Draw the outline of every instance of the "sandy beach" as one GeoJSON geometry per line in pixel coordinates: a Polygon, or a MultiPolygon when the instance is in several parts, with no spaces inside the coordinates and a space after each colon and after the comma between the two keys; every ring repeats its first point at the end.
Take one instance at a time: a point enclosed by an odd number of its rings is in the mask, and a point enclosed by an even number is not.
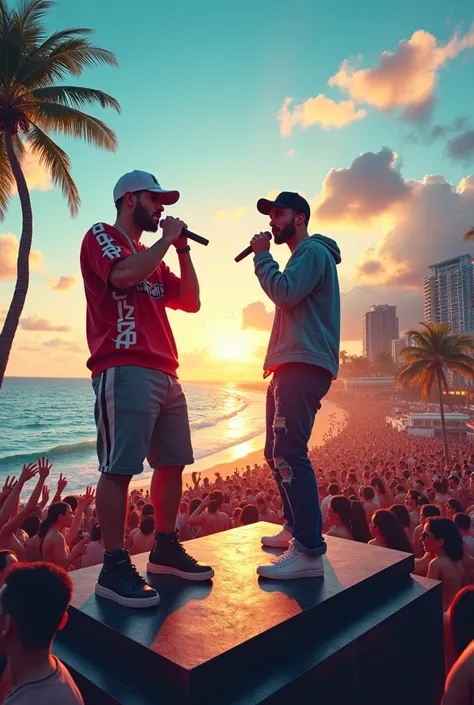
{"type": "MultiPolygon", "coordinates": [[[[236,445],[233,449],[234,458],[230,461],[224,462],[219,462],[219,453],[205,458],[186,468],[183,477],[183,485],[191,484],[191,473],[195,471],[200,472],[202,478],[208,476],[212,481],[218,471],[224,477],[233,473],[235,469],[244,470],[247,465],[261,464],[263,460],[263,451],[265,440],[264,433],[249,441],[236,445]]],[[[323,437],[334,423],[338,423],[346,418],[345,411],[332,402],[324,400],[321,410],[318,412],[309,445],[312,448],[323,444],[323,437]]],[[[142,488],[146,490],[149,486],[149,481],[144,482],[138,478],[131,483],[131,488],[138,489],[142,488]]],[[[257,388],[257,384],[248,386],[253,389],[262,388],[262,384],[257,388]]]]}

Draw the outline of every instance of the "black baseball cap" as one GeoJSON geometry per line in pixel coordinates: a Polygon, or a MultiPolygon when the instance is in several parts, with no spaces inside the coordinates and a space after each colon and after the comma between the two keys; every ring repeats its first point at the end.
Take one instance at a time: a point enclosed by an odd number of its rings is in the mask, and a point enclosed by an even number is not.
{"type": "Polygon", "coordinates": [[[309,222],[310,216],[310,207],[308,202],[301,196],[297,193],[293,192],[281,192],[274,201],[263,198],[259,199],[257,203],[257,208],[259,212],[265,215],[269,215],[272,207],[288,208],[292,209],[297,213],[303,213],[309,222]]]}

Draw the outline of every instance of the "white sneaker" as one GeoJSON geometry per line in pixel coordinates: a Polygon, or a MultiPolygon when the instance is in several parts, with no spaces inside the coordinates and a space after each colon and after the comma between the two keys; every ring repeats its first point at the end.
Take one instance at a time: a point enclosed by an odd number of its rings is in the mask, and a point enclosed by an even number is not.
{"type": "Polygon", "coordinates": [[[287,529],[283,527],[280,532],[273,536],[265,536],[261,538],[261,542],[264,546],[276,548],[288,548],[290,540],[292,539],[292,535],[287,529]]]}
{"type": "Polygon", "coordinates": [[[322,577],[324,573],[323,561],[321,556],[313,557],[308,556],[296,548],[292,539],[288,549],[280,558],[271,564],[267,565],[262,565],[257,568],[257,575],[270,579],[284,580],[311,577],[322,577]]]}

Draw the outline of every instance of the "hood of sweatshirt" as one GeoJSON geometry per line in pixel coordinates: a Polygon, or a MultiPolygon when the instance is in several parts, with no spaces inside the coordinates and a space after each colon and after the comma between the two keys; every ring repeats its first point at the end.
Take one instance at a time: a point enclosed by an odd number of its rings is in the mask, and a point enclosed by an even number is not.
{"type": "Polygon", "coordinates": [[[325,246],[329,251],[338,265],[341,261],[341,255],[340,250],[335,240],[326,236],[320,234],[316,234],[309,237],[309,241],[315,241],[319,242],[325,246]]]}

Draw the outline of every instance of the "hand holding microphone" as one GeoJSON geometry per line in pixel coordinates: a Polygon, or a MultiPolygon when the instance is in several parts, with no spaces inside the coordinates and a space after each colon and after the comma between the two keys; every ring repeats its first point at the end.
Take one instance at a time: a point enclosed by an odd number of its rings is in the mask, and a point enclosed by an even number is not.
{"type": "Polygon", "coordinates": [[[254,235],[249,246],[238,255],[234,258],[236,262],[239,262],[253,252],[255,254],[262,251],[270,251],[270,240],[273,238],[270,232],[265,231],[258,234],[254,235]]]}
{"type": "Polygon", "coordinates": [[[209,244],[209,240],[188,230],[185,222],[177,218],[168,216],[160,222],[160,226],[163,230],[163,237],[167,238],[175,245],[178,239],[182,236],[200,244],[207,246],[209,244]]]}

